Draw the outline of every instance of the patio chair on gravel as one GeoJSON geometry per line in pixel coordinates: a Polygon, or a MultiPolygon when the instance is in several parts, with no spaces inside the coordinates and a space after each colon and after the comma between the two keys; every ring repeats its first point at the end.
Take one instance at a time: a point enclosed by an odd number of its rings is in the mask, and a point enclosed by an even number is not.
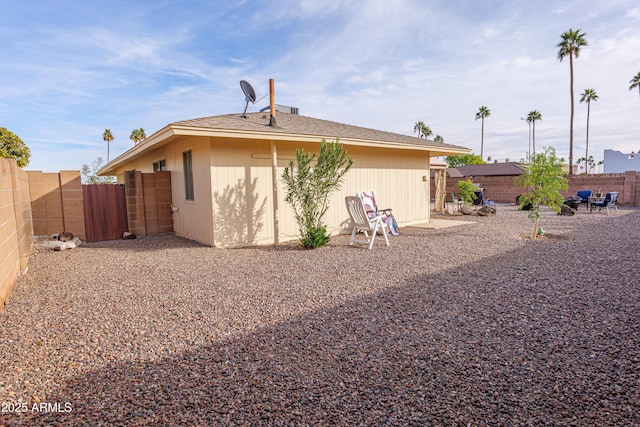
{"type": "Polygon", "coordinates": [[[375,217],[381,215],[383,215],[382,221],[392,235],[399,235],[399,229],[396,221],[392,213],[392,209],[387,208],[385,209],[380,209],[377,204],[374,191],[367,192],[359,192],[355,195],[362,199],[366,212],[369,217],[375,217]]]}
{"type": "Polygon", "coordinates": [[[595,209],[593,208],[598,208],[598,210],[606,209],[607,214],[609,214],[609,208],[615,208],[617,213],[617,208],[616,203],[618,195],[618,192],[608,192],[605,196],[604,200],[600,201],[590,202],[590,213],[595,209]]]}
{"type": "Polygon", "coordinates": [[[387,228],[382,219],[386,216],[382,214],[370,218],[365,209],[364,203],[360,197],[354,196],[346,196],[345,201],[346,205],[353,227],[350,240],[348,245],[353,245],[354,242],[368,244],[368,250],[372,249],[377,232],[380,231],[384,237],[387,247],[389,244],[387,233],[387,228]],[[359,231],[363,231],[365,238],[364,240],[356,240],[356,233],[359,231]]]}

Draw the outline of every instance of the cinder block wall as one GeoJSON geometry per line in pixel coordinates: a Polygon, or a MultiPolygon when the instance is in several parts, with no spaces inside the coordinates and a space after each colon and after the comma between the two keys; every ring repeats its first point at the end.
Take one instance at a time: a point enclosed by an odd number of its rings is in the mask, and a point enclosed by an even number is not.
{"type": "Polygon", "coordinates": [[[142,173],[142,178],[143,196],[145,223],[147,234],[160,234],[173,232],[173,221],[171,207],[172,198],[171,187],[171,177],[170,172],[166,171],[152,173],[142,173]]]}
{"type": "Polygon", "coordinates": [[[86,240],[85,231],[82,185],[80,171],[61,171],[59,174],[65,231],[69,231],[82,240],[86,240]]]}
{"type": "Polygon", "coordinates": [[[139,171],[125,171],[124,175],[125,181],[125,188],[128,224],[129,233],[130,232],[136,235],[143,236],[147,234],[144,211],[144,197],[142,179],[142,173],[139,171]]]}
{"type": "Polygon", "coordinates": [[[28,258],[31,253],[33,245],[33,233],[31,213],[29,184],[28,175],[18,167],[14,159],[0,158],[0,310],[4,304],[15,284],[18,276],[26,272],[28,263],[28,258]]]}
{"type": "MultiPolygon", "coordinates": [[[[587,189],[595,192],[601,189],[603,193],[617,191],[619,194],[617,203],[622,206],[640,206],[640,172],[632,171],[619,174],[575,175],[568,178],[569,182],[569,189],[562,195],[567,196],[575,195],[578,190],[587,189]]],[[[486,197],[497,202],[510,203],[515,203],[516,197],[524,192],[523,186],[515,185],[516,176],[492,176],[490,177],[476,177],[471,180],[475,183],[480,183],[485,190],[486,197]]],[[[470,178],[447,178],[446,191],[457,193],[457,181],[470,178]]],[[[435,194],[435,184],[433,179],[431,185],[432,194],[435,194]]]]}
{"type": "Polygon", "coordinates": [[[155,172],[155,181],[156,203],[155,210],[158,216],[158,229],[157,233],[161,234],[166,233],[171,233],[174,231],[173,226],[173,219],[171,206],[172,202],[171,172],[167,171],[155,172]]]}
{"type": "Polygon", "coordinates": [[[171,212],[172,195],[171,190],[171,173],[167,171],[151,173],[142,173],[138,171],[126,171],[124,175],[128,222],[128,227],[130,232],[139,236],[167,233],[173,232],[173,220],[171,212]]]}
{"type": "Polygon", "coordinates": [[[62,201],[58,173],[44,173],[40,171],[28,171],[33,221],[33,229],[35,235],[47,235],[64,231],[64,227],[62,207],[62,201]]]}
{"type": "Polygon", "coordinates": [[[40,171],[28,171],[29,186],[31,195],[31,204],[33,219],[33,231],[35,235],[49,235],[65,231],[69,231],[82,240],[85,240],[84,212],[80,171],[62,171],[58,173],[44,173],[40,171]]]}

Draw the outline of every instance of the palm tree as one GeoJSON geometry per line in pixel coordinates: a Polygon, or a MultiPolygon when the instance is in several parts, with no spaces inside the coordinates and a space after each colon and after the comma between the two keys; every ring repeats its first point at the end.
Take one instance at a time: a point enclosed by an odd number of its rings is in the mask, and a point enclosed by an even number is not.
{"type": "Polygon", "coordinates": [[[105,129],[104,133],[103,134],[103,140],[108,143],[107,144],[108,149],[107,156],[107,163],[109,163],[109,152],[110,142],[114,140],[114,138],[110,129],[105,129]]]}
{"type": "Polygon", "coordinates": [[[415,123],[414,128],[414,133],[418,132],[418,137],[421,138],[426,138],[426,139],[433,134],[432,130],[423,122],[419,121],[415,123]]]}
{"type": "Polygon", "coordinates": [[[629,90],[632,90],[637,87],[639,91],[639,95],[640,93],[640,72],[637,72],[639,73],[635,75],[630,82],[631,84],[629,88],[629,90]]]}
{"type": "Polygon", "coordinates": [[[542,118],[541,113],[537,110],[532,110],[528,115],[526,121],[532,124],[532,136],[533,154],[534,156],[536,152],[535,145],[535,122],[538,120],[542,120],[542,118]]]}
{"type": "Polygon", "coordinates": [[[569,56],[570,64],[570,83],[571,105],[570,132],[569,171],[569,175],[572,175],[573,155],[573,130],[574,114],[573,65],[573,57],[579,58],[580,48],[589,45],[585,39],[585,33],[581,33],[581,29],[575,30],[570,29],[561,35],[561,42],[557,44],[558,49],[558,58],[561,62],[566,56],[569,56]]]}
{"type": "Polygon", "coordinates": [[[138,129],[134,129],[130,135],[130,139],[136,144],[146,138],[145,130],[142,128],[138,129]]]}
{"type": "Polygon", "coordinates": [[[431,129],[426,125],[424,125],[422,131],[422,133],[425,139],[428,139],[433,133],[431,129]]]}
{"type": "Polygon", "coordinates": [[[483,150],[484,128],[484,120],[485,118],[490,116],[490,110],[485,106],[481,106],[476,114],[475,119],[476,120],[480,119],[482,120],[481,141],[481,152],[480,157],[483,158],[483,150]]]}
{"type": "Polygon", "coordinates": [[[444,138],[440,135],[436,135],[434,139],[434,141],[440,143],[444,143],[444,138]]]}
{"type": "Polygon", "coordinates": [[[585,170],[588,175],[588,170],[587,159],[589,159],[588,151],[589,137],[589,129],[590,107],[590,101],[597,101],[599,97],[594,89],[585,89],[584,93],[581,94],[580,102],[586,102],[588,107],[587,116],[586,141],[585,164],[585,170]]]}

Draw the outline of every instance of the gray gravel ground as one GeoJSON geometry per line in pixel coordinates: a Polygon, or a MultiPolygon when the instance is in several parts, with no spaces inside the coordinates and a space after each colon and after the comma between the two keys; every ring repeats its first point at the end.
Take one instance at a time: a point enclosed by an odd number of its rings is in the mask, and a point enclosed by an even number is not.
{"type": "Polygon", "coordinates": [[[63,252],[40,250],[31,258],[29,274],[20,278],[0,316],[0,425],[264,425],[623,426],[640,425],[640,288],[639,281],[640,210],[627,209],[611,215],[581,212],[569,218],[545,210],[540,223],[547,233],[542,242],[524,238],[533,228],[525,212],[499,205],[497,217],[464,217],[477,223],[436,230],[405,227],[386,249],[379,239],[374,250],[347,246],[348,236],[334,237],[328,247],[308,252],[291,246],[218,250],[173,236],[92,244],[63,252]]]}

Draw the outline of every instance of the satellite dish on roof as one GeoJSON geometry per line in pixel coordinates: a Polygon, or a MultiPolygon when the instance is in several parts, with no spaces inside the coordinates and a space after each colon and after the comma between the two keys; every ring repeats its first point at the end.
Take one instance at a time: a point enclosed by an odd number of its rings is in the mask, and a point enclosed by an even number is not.
{"type": "Polygon", "coordinates": [[[250,102],[255,105],[256,99],[256,95],[255,91],[251,85],[246,80],[240,80],[240,86],[242,90],[245,95],[245,106],[242,117],[246,119],[246,112],[248,107],[248,103],[250,102]]]}

